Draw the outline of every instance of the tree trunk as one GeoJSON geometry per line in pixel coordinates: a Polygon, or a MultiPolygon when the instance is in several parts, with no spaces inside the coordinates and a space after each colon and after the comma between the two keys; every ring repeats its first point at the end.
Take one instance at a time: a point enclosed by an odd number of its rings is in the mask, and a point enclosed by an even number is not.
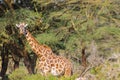
{"type": "Polygon", "coordinates": [[[85,50],[85,46],[82,50],[82,64],[85,68],[87,66],[86,59],[85,50]]]}
{"type": "Polygon", "coordinates": [[[3,45],[1,57],[2,59],[2,66],[0,76],[3,78],[5,76],[7,69],[8,63],[8,59],[9,61],[8,56],[9,52],[8,51],[7,44],[5,42],[3,45]]]}
{"type": "Polygon", "coordinates": [[[27,52],[25,50],[24,53],[25,53],[23,57],[24,57],[24,63],[29,73],[32,74],[34,73],[34,69],[32,68],[32,64],[31,59],[27,52]]]}

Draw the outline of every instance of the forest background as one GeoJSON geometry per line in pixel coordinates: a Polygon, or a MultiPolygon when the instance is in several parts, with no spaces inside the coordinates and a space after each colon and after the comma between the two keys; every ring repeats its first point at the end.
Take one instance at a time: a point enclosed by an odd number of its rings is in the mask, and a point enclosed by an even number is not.
{"type": "MultiPolygon", "coordinates": [[[[74,73],[73,77],[72,77],[67,80],[73,80],[77,77],[83,77],[89,80],[120,80],[120,4],[120,0],[17,0],[3,0],[6,2],[0,4],[0,53],[2,57],[2,49],[4,44],[16,43],[17,45],[22,47],[20,42],[18,41],[19,35],[16,30],[18,29],[15,26],[16,23],[23,22],[28,23],[28,29],[33,35],[41,44],[45,44],[52,48],[53,52],[57,54],[58,55],[64,56],[67,58],[69,58],[74,65],[74,73]],[[82,59],[81,60],[82,54],[81,54],[83,49],[85,49],[85,53],[87,62],[87,66],[84,70],[84,66],[81,65],[82,59]]],[[[9,56],[9,62],[7,71],[7,75],[10,80],[34,80],[39,80],[40,78],[44,80],[44,77],[41,76],[37,74],[32,76],[28,75],[26,69],[24,67],[22,59],[21,61],[19,70],[19,74],[16,69],[16,71],[12,71],[12,67],[9,67],[14,63],[10,62],[11,58],[11,55],[12,51],[9,51],[9,54],[6,55],[9,56]],[[27,77],[22,78],[23,76],[23,72],[26,72],[24,75],[27,75],[27,77]]],[[[33,53],[23,37],[22,36],[23,44],[26,46],[24,47],[27,51],[28,53],[32,58],[33,54],[33,53]]],[[[54,77],[56,78],[50,76],[48,80],[55,80],[58,78],[54,77]]],[[[11,47],[12,46],[7,45],[7,49],[11,47]]],[[[68,79],[61,78],[61,80],[66,80],[68,79]]]]}

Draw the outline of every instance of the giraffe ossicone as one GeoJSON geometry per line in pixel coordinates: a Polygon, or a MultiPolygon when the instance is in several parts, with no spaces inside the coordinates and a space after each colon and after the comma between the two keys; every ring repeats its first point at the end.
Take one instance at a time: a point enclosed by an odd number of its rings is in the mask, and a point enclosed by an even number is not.
{"type": "Polygon", "coordinates": [[[54,54],[51,48],[45,45],[39,43],[31,34],[28,30],[27,31],[25,27],[29,24],[21,23],[20,24],[16,24],[17,28],[18,27],[21,34],[24,34],[28,42],[31,47],[32,51],[36,54],[38,58],[38,63],[37,61],[36,68],[37,72],[42,73],[40,74],[46,75],[50,73],[51,74],[55,76],[63,76],[61,75],[67,76],[71,76],[72,74],[72,62],[71,64],[70,60],[66,59],[65,57],[59,56],[54,54]]]}
{"type": "Polygon", "coordinates": [[[17,24],[15,25],[19,28],[21,26],[26,27],[29,25],[24,23],[19,23],[22,25],[17,24]]]}

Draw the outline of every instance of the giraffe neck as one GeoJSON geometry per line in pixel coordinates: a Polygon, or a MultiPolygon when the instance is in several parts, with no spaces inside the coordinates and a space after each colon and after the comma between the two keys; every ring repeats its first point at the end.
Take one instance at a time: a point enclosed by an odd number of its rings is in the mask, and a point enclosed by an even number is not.
{"type": "Polygon", "coordinates": [[[39,53],[40,51],[39,50],[42,50],[38,48],[40,46],[39,42],[33,37],[29,31],[26,31],[25,37],[26,36],[26,38],[32,50],[36,55],[42,56],[42,54],[39,53]],[[38,49],[39,49],[39,50],[38,49]]]}
{"type": "Polygon", "coordinates": [[[31,47],[32,51],[38,56],[36,57],[40,57],[45,56],[46,57],[50,55],[53,55],[52,49],[49,47],[45,45],[39,44],[39,42],[32,36],[30,32],[26,30],[26,34],[25,35],[28,42],[31,47]]]}

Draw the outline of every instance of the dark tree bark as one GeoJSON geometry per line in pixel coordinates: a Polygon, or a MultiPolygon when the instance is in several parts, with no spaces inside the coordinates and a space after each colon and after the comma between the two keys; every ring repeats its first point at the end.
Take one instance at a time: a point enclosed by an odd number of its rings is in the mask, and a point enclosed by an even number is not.
{"type": "Polygon", "coordinates": [[[7,70],[8,62],[8,55],[9,51],[8,53],[8,48],[6,44],[3,44],[2,52],[1,56],[2,60],[2,66],[0,76],[3,77],[5,76],[7,70]]]}
{"type": "Polygon", "coordinates": [[[27,68],[29,73],[32,74],[34,73],[34,69],[32,68],[31,59],[29,55],[27,53],[25,57],[24,55],[24,63],[26,67],[27,68]]]}
{"type": "MultiPolygon", "coordinates": [[[[11,47],[15,47],[11,49],[13,53],[12,55],[14,60],[15,66],[14,64],[14,69],[18,68],[19,66],[20,59],[23,58],[24,60],[24,62],[25,66],[30,74],[33,74],[34,72],[34,70],[32,70],[31,57],[30,57],[28,52],[26,51],[24,46],[22,46],[22,48],[16,44],[14,42],[11,46],[11,47]]],[[[22,43],[22,42],[21,41],[21,43],[22,43]]]]}
{"type": "Polygon", "coordinates": [[[4,80],[4,78],[6,74],[7,69],[9,60],[9,55],[11,55],[13,59],[14,63],[14,70],[18,68],[19,68],[19,63],[21,58],[25,59],[24,60],[24,63],[26,67],[27,68],[29,73],[32,74],[34,73],[34,69],[32,67],[31,58],[27,52],[28,51],[24,50],[24,48],[21,49],[17,44],[10,42],[12,43],[4,43],[2,50],[1,56],[2,60],[2,66],[0,75],[2,78],[4,80]]]}
{"type": "Polygon", "coordinates": [[[85,68],[87,65],[86,60],[85,47],[82,49],[82,64],[85,68]]]}

